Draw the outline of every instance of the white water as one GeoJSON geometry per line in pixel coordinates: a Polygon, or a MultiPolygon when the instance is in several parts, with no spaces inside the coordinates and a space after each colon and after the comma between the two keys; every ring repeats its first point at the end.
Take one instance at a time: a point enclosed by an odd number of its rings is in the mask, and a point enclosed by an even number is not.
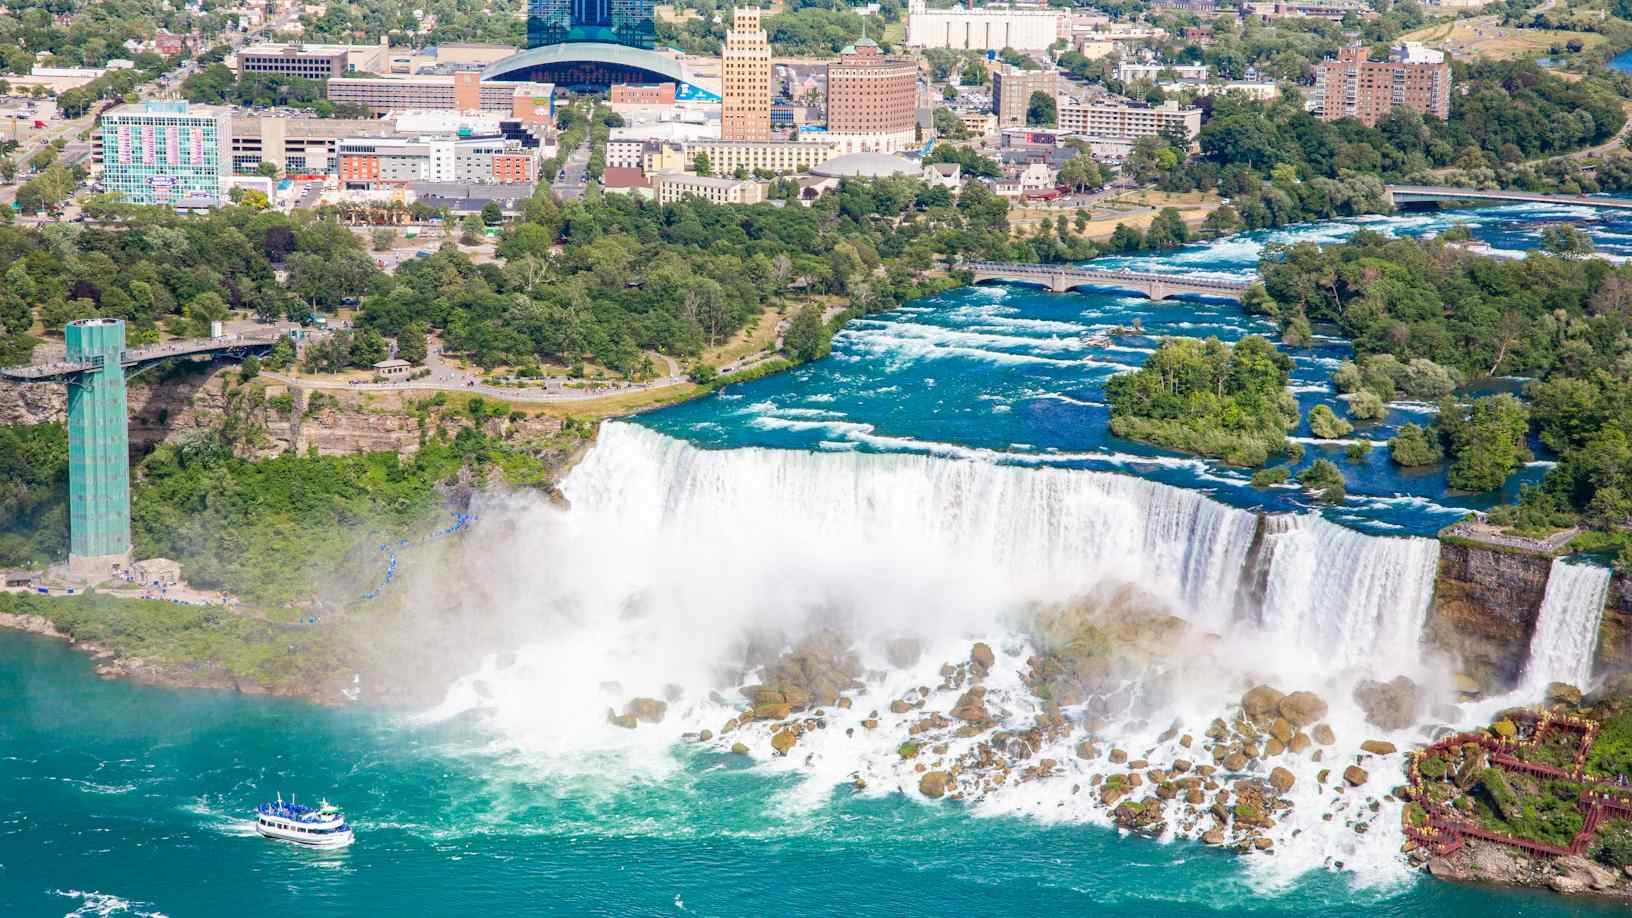
{"type": "MultiPolygon", "coordinates": [[[[1276,879],[1339,861],[1371,882],[1399,876],[1397,818],[1364,807],[1400,780],[1397,760],[1368,758],[1369,783],[1342,796],[1316,774],[1356,755],[1360,741],[1379,736],[1350,698],[1357,679],[1408,674],[1423,681],[1416,648],[1432,585],[1437,542],[1371,537],[1310,516],[1271,520],[1260,561],[1268,566],[1263,608],[1241,617],[1234,612],[1258,518],[1190,491],[1123,475],[923,455],[745,449],[707,450],[635,425],[607,423],[596,446],[562,484],[570,512],[529,500],[480,508],[484,522],[459,545],[472,586],[462,600],[484,615],[512,615],[529,622],[541,640],[493,659],[454,687],[429,720],[471,715],[488,727],[492,753],[552,774],[610,780],[675,776],[681,767],[673,745],[682,732],[711,729],[719,752],[741,739],[759,756],[768,748],[767,723],[721,731],[740,709],[745,639],[757,638],[774,653],[812,627],[838,625],[853,638],[867,676],[853,710],[827,710],[828,729],[804,735],[795,755],[763,759],[760,768],[800,773],[806,779],[770,805],[794,811],[824,806],[835,786],[862,777],[870,794],[916,793],[918,775],[895,749],[921,711],[892,715],[888,701],[939,681],[941,664],[966,660],[972,640],[989,642],[1000,658],[987,683],[1003,726],[1025,728],[1043,709],[1022,680],[1034,648],[1023,618],[1027,602],[1062,600],[1129,583],[1153,595],[1153,602],[1222,637],[1172,648],[1177,665],[1120,691],[1105,737],[1155,761],[1195,755],[1160,735],[1171,724],[1197,736],[1255,681],[1321,693],[1339,739],[1323,761],[1288,755],[1275,760],[1297,773],[1296,808],[1276,831],[1278,853],[1253,868],[1276,879]],[[668,697],[674,702],[663,724],[625,731],[606,724],[606,712],[635,696],[668,697]],[[911,635],[923,640],[924,656],[904,669],[885,660],[883,639],[911,635]],[[876,711],[877,730],[860,725],[876,711]]],[[[1076,788],[1116,767],[1075,758],[1071,738],[1037,753],[1059,761],[1060,777],[1008,787],[973,804],[974,812],[1105,822],[1104,810],[1076,788]]],[[[948,762],[982,740],[945,736],[948,762]]],[[[949,710],[958,692],[935,691],[923,710],[949,710]]]]}
{"type": "Polygon", "coordinates": [[[1398,667],[1414,664],[1437,573],[1438,540],[1369,536],[1311,515],[1273,518],[1265,522],[1271,566],[1261,614],[1261,627],[1282,639],[1281,646],[1301,648],[1320,654],[1323,662],[1347,665],[1379,660],[1398,667]]]}
{"type": "Polygon", "coordinates": [[[1552,564],[1522,678],[1523,690],[1533,693],[1544,689],[1550,682],[1565,682],[1585,690],[1590,675],[1611,576],[1610,568],[1590,564],[1572,563],[1558,557],[1552,564]]]}

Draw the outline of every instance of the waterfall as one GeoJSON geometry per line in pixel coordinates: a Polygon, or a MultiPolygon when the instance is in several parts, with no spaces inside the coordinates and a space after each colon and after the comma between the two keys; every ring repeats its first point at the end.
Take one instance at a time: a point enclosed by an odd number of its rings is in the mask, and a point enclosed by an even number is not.
{"type": "MultiPolygon", "coordinates": [[[[707,450],[633,424],[606,423],[596,447],[562,485],[574,512],[616,522],[626,534],[685,533],[731,543],[719,549],[722,576],[752,576],[761,564],[792,585],[796,566],[807,589],[841,580],[872,583],[921,580],[949,593],[936,599],[985,617],[1020,600],[1063,598],[1112,580],[1134,583],[1172,602],[1178,611],[1203,628],[1222,632],[1241,617],[1235,610],[1238,594],[1264,593],[1252,622],[1282,643],[1347,665],[1385,654],[1399,661],[1414,660],[1436,574],[1437,540],[1369,536],[1310,515],[1269,517],[1259,533],[1255,514],[1216,502],[1200,493],[1123,475],[1081,470],[1021,467],[902,454],[812,452],[755,448],[707,450]],[[1255,555],[1261,585],[1243,583],[1256,533],[1260,542],[1255,555]]],[[[921,589],[901,601],[923,602],[921,589]]]]}
{"type": "Polygon", "coordinates": [[[1439,543],[1433,539],[1372,536],[1334,524],[1317,515],[1271,517],[1266,519],[1264,538],[1269,556],[1269,570],[1258,625],[1280,641],[1283,651],[1316,651],[1338,666],[1384,660],[1395,666],[1417,661],[1418,647],[1436,578],[1439,543]]]}
{"type": "Polygon", "coordinates": [[[1572,563],[1558,557],[1552,563],[1521,683],[1526,691],[1541,691],[1551,682],[1565,682],[1584,689],[1590,679],[1602,615],[1611,576],[1610,568],[1590,564],[1572,563]]]}
{"type": "Polygon", "coordinates": [[[561,486],[574,511],[617,520],[631,532],[691,531],[711,536],[748,535],[745,552],[782,544],[781,552],[881,565],[888,576],[900,577],[910,566],[988,588],[1008,599],[1062,597],[1112,578],[1134,583],[1175,603],[1203,623],[1220,628],[1229,619],[1227,599],[1235,595],[1256,523],[1254,514],[1215,502],[1198,493],[1121,475],[1080,470],[1028,468],[900,454],[810,452],[754,448],[706,450],[633,424],[606,423],[595,448],[561,486]]]}

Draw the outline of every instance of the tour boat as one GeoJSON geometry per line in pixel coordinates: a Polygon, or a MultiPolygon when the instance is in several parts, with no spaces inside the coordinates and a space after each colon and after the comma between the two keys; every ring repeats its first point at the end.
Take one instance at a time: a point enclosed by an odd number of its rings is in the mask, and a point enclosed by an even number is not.
{"type": "Polygon", "coordinates": [[[315,808],[282,801],[280,794],[275,802],[262,804],[257,807],[256,829],[263,837],[291,842],[309,847],[329,849],[345,847],[354,842],[354,834],[339,808],[325,800],[315,808]]]}

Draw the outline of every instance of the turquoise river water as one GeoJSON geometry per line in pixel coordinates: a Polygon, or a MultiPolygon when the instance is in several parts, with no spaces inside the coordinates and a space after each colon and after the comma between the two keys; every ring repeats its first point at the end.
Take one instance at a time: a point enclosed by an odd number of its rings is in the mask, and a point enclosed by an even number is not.
{"type": "MultiPolygon", "coordinates": [[[[1241,859],[1191,842],[1123,838],[1096,820],[1018,815],[894,792],[860,793],[841,780],[817,786],[798,771],[642,729],[639,742],[588,742],[608,731],[597,708],[580,718],[557,711],[557,684],[641,678],[639,659],[614,674],[597,670],[599,654],[624,652],[622,639],[595,643],[579,628],[568,639],[541,628],[547,678],[523,693],[499,679],[471,684],[472,697],[509,693],[503,705],[451,704],[437,716],[143,686],[97,679],[91,661],[52,639],[0,633],[0,916],[119,915],[667,915],[1324,915],[1336,912],[1457,918],[1490,914],[1544,916],[1607,913],[1607,908],[1548,895],[1453,886],[1400,870],[1356,872],[1333,862],[1277,871],[1274,858],[1241,859]],[[354,847],[330,854],[301,850],[256,838],[245,815],[278,792],[341,801],[359,836],[354,847]]],[[[1153,303],[1107,293],[1049,294],[1012,286],[961,290],[850,326],[827,361],[641,419],[646,427],[708,449],[747,452],[746,447],[1000,463],[1040,477],[1059,469],[1122,472],[1209,494],[1230,506],[1302,510],[1294,492],[1252,492],[1239,472],[1119,442],[1105,434],[1099,392],[1107,375],[1136,365],[1163,334],[1217,334],[1228,339],[1268,327],[1228,303],[1153,303]],[[1088,343],[1093,331],[1141,318],[1149,337],[1106,348],[1088,343]]],[[[1361,225],[1395,233],[1426,233],[1464,219],[1495,249],[1524,250],[1547,222],[1582,223],[1610,254],[1632,253],[1632,223],[1578,208],[1523,207],[1342,221],[1224,240],[1138,261],[1151,270],[1247,273],[1266,242],[1339,239],[1361,225]]],[[[650,581],[684,588],[639,596],[655,615],[686,609],[671,655],[717,620],[744,583],[833,575],[791,540],[752,554],[759,532],[729,533],[729,521],[709,516],[692,535],[739,537],[728,578],[671,570],[650,581]]],[[[1475,501],[1446,495],[1438,476],[1401,477],[1378,449],[1367,462],[1341,462],[1355,495],[1326,520],[1373,534],[1428,534],[1475,501]]],[[[1331,338],[1297,352],[1299,399],[1339,406],[1325,380],[1347,346],[1331,338]]],[[[562,562],[598,588],[644,557],[600,567],[608,550],[562,562]]],[[[1378,441],[1424,407],[1398,403],[1387,420],[1355,434],[1378,441]]],[[[607,459],[573,497],[575,507],[596,505],[594,489],[619,467],[607,459]]],[[[550,555],[538,552],[526,577],[550,577],[550,555]]],[[[914,465],[863,469],[899,476],[914,465]]],[[[1217,531],[1251,534],[1228,519],[1217,531]]],[[[959,508],[924,508],[943,518],[959,508]]]]}

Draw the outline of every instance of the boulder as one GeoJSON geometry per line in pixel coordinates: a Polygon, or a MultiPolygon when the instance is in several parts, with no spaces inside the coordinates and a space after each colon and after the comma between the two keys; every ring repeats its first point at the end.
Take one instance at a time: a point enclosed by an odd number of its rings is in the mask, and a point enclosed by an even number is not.
{"type": "Polygon", "coordinates": [[[1237,752],[1228,754],[1223,761],[1223,766],[1227,771],[1236,772],[1242,771],[1248,765],[1248,758],[1242,753],[1237,752]]]}
{"type": "Polygon", "coordinates": [[[891,702],[888,709],[894,714],[903,714],[912,710],[912,704],[902,699],[896,699],[891,702]]]}
{"type": "Polygon", "coordinates": [[[1359,786],[1364,784],[1369,778],[1368,772],[1364,769],[1356,765],[1350,765],[1344,770],[1343,775],[1344,780],[1351,786],[1359,786]]]}
{"type": "Polygon", "coordinates": [[[993,720],[984,703],[986,688],[979,686],[975,686],[961,695],[950,712],[953,717],[970,723],[986,723],[993,720]]]}
{"type": "Polygon", "coordinates": [[[775,752],[780,755],[786,755],[789,750],[791,750],[797,741],[797,737],[789,730],[781,730],[772,737],[771,742],[772,747],[775,752]]]}
{"type": "Polygon", "coordinates": [[[1312,741],[1309,735],[1300,731],[1292,738],[1287,747],[1290,752],[1294,754],[1300,754],[1306,751],[1310,746],[1312,741]]]}
{"type": "Polygon", "coordinates": [[[630,700],[625,706],[624,714],[631,715],[641,722],[653,724],[660,723],[665,717],[668,703],[657,699],[646,697],[639,697],[630,700]]]}
{"type": "Polygon", "coordinates": [[[1278,793],[1285,794],[1292,788],[1295,782],[1295,777],[1292,772],[1283,767],[1275,767],[1269,775],[1269,783],[1278,793]]]}
{"type": "Polygon", "coordinates": [[[944,795],[951,780],[950,774],[945,771],[936,770],[924,773],[920,779],[919,790],[925,796],[932,799],[937,799],[944,795]]]}
{"type": "Polygon", "coordinates": [[[1325,716],[1328,708],[1326,702],[1313,692],[1305,691],[1297,691],[1281,698],[1277,707],[1279,714],[1296,727],[1301,728],[1307,727],[1315,723],[1325,716]]]}
{"type": "Polygon", "coordinates": [[[1362,681],[1354,690],[1354,699],[1364,712],[1368,723],[1386,730],[1402,730],[1416,723],[1420,706],[1419,692],[1415,683],[1404,675],[1385,683],[1371,680],[1362,681]]]}
{"type": "Polygon", "coordinates": [[[1517,728],[1513,721],[1508,719],[1502,719],[1495,722],[1492,726],[1493,731],[1501,738],[1509,740],[1516,738],[1517,734],[1517,728]]]}
{"type": "Polygon", "coordinates": [[[984,671],[989,671],[995,663],[995,654],[989,645],[983,642],[976,642],[972,647],[970,655],[970,662],[984,671]]]}
{"type": "Polygon", "coordinates": [[[1458,693],[1468,697],[1477,696],[1483,692],[1483,686],[1479,681],[1467,673],[1460,672],[1455,674],[1454,681],[1455,688],[1458,693]]]}
{"type": "Polygon", "coordinates": [[[1296,732],[1296,728],[1283,716],[1275,719],[1270,728],[1270,734],[1284,745],[1289,743],[1296,732]]]}
{"type": "Polygon", "coordinates": [[[706,743],[710,741],[715,737],[712,731],[708,729],[704,729],[698,734],[697,741],[706,743]]]}
{"type": "Polygon", "coordinates": [[[732,753],[738,755],[748,755],[750,750],[748,746],[741,742],[737,742],[732,745],[731,750],[732,753]]]}
{"type": "Polygon", "coordinates": [[[1221,829],[1215,828],[1204,833],[1201,837],[1202,842],[1207,845],[1214,846],[1224,845],[1226,838],[1225,832],[1221,829]]]}
{"type": "Polygon", "coordinates": [[[625,713],[620,715],[609,709],[606,716],[608,723],[621,728],[634,730],[638,725],[638,719],[632,714],[625,713]]]}
{"type": "Polygon", "coordinates": [[[1334,731],[1329,724],[1322,723],[1315,726],[1311,732],[1311,736],[1315,743],[1325,746],[1333,745],[1336,740],[1334,731]]]}
{"type": "Polygon", "coordinates": [[[1250,718],[1267,716],[1273,713],[1284,696],[1281,692],[1267,685],[1258,685],[1244,693],[1241,699],[1241,703],[1244,713],[1250,718]]]}
{"type": "Polygon", "coordinates": [[[1392,755],[1397,751],[1397,747],[1393,743],[1386,741],[1373,739],[1365,741],[1361,744],[1361,749],[1365,752],[1376,755],[1392,755]]]}
{"type": "Polygon", "coordinates": [[[1121,749],[1112,749],[1109,755],[1109,761],[1114,764],[1122,764],[1127,762],[1127,753],[1121,749]]]}
{"type": "Polygon", "coordinates": [[[1547,686],[1545,694],[1545,704],[1550,705],[1556,705],[1577,706],[1582,702],[1583,694],[1579,688],[1564,682],[1552,682],[1547,686]]]}
{"type": "Polygon", "coordinates": [[[1092,760],[1098,758],[1100,754],[1098,750],[1090,740],[1082,740],[1076,746],[1075,753],[1078,758],[1085,760],[1092,760]]]}
{"type": "Polygon", "coordinates": [[[752,712],[754,717],[761,720],[785,720],[791,715],[791,706],[784,702],[782,703],[763,703],[755,705],[752,712]]]}

